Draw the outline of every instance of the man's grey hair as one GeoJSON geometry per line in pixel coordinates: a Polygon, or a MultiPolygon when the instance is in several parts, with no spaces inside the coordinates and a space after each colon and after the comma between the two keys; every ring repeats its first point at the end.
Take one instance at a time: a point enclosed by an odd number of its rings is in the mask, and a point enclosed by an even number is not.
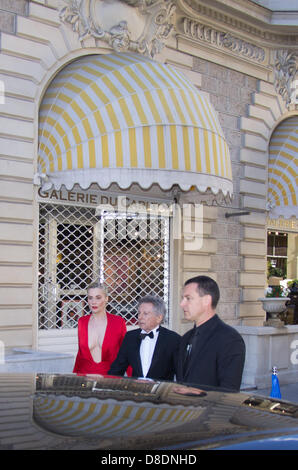
{"type": "Polygon", "coordinates": [[[138,309],[141,304],[146,303],[151,303],[153,306],[154,313],[157,315],[162,315],[164,319],[166,315],[166,307],[165,303],[162,298],[152,295],[147,295],[138,300],[138,309]]]}

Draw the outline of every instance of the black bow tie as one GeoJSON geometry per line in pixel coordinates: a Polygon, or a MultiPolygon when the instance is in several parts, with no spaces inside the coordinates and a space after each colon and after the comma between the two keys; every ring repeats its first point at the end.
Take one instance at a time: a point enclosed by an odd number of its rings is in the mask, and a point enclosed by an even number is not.
{"type": "MultiPolygon", "coordinates": [[[[149,336],[148,337],[152,339],[153,337],[154,339],[154,334],[152,330],[150,333],[140,333],[140,338],[142,341],[145,337],[149,336]]],[[[159,330],[159,329],[158,327],[156,330],[156,334],[159,330]]]]}
{"type": "Polygon", "coordinates": [[[140,333],[140,337],[142,341],[145,337],[153,338],[154,336],[153,331],[149,332],[151,333],[140,333]]]}

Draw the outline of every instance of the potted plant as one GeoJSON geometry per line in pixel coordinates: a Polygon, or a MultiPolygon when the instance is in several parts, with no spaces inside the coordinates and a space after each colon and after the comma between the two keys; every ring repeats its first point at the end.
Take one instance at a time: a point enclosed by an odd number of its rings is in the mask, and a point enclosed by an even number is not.
{"type": "Polygon", "coordinates": [[[284,322],[279,319],[279,314],[284,311],[286,307],[286,303],[289,299],[288,295],[289,293],[289,289],[284,287],[281,284],[276,286],[270,286],[266,288],[265,293],[265,297],[257,299],[262,302],[262,306],[265,311],[267,315],[266,323],[265,321],[264,324],[266,326],[273,326],[278,327],[284,325],[284,322]]]}

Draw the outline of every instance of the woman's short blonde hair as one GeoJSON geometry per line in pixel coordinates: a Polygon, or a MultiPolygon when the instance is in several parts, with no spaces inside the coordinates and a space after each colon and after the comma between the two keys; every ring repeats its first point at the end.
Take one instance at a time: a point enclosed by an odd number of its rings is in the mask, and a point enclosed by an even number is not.
{"type": "Polygon", "coordinates": [[[103,283],[98,280],[99,281],[94,281],[90,284],[87,287],[87,295],[89,291],[89,290],[94,288],[98,288],[102,290],[104,292],[105,296],[108,296],[108,287],[107,285],[103,283]]]}

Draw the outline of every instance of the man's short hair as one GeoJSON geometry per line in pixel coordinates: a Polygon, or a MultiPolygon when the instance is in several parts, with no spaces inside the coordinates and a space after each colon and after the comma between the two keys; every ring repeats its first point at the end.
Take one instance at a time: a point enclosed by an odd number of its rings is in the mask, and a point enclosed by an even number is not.
{"type": "Polygon", "coordinates": [[[162,298],[152,295],[147,295],[139,299],[138,304],[138,309],[141,304],[146,303],[151,303],[153,306],[154,313],[157,315],[162,315],[164,319],[165,318],[166,312],[166,307],[165,303],[162,298]]]}
{"type": "Polygon", "coordinates": [[[211,304],[213,309],[215,309],[218,303],[220,297],[220,293],[218,285],[213,279],[207,276],[201,275],[200,275],[187,280],[184,285],[185,286],[189,284],[194,283],[197,285],[197,290],[200,296],[206,295],[210,295],[212,299],[212,303],[211,304]]]}

